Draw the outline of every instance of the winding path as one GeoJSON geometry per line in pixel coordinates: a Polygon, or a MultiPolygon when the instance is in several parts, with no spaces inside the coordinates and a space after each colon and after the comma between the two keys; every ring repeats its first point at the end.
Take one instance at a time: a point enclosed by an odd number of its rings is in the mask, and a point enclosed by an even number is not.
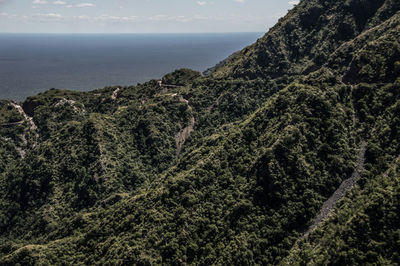
{"type": "Polygon", "coordinates": [[[161,81],[163,80],[159,80],[157,81],[159,86],[161,87],[159,88],[179,88],[184,87],[183,85],[179,85],[165,84],[161,81]]]}

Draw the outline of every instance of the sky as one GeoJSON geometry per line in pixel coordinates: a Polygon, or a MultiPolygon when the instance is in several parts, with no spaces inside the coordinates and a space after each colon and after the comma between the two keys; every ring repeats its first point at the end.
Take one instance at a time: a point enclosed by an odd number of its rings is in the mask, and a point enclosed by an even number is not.
{"type": "Polygon", "coordinates": [[[162,0],[0,0],[0,32],[23,33],[182,33],[213,32],[264,32],[274,25],[278,19],[286,14],[299,1],[295,0],[162,0]]]}

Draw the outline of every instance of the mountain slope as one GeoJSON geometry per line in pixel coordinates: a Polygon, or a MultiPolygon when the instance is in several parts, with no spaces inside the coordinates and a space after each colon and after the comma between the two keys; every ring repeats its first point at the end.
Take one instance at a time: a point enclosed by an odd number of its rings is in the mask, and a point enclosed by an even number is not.
{"type": "Polygon", "coordinates": [[[325,65],[331,54],[345,42],[351,40],[367,30],[380,24],[395,14],[400,8],[399,2],[394,0],[379,0],[375,1],[365,0],[331,1],[319,0],[302,1],[273,27],[268,33],[254,44],[233,55],[223,66],[216,69],[211,75],[216,78],[235,77],[243,77],[249,79],[260,77],[268,79],[288,76],[308,74],[325,65]]]}
{"type": "Polygon", "coordinates": [[[194,71],[182,69],[166,75],[160,83],[153,81],[130,87],[112,87],[86,93],[54,90],[29,98],[23,104],[25,112],[32,117],[37,128],[33,129],[11,102],[1,102],[0,185],[1,195],[0,206],[0,264],[187,264],[269,264],[308,263],[339,264],[398,263],[397,245],[399,240],[396,209],[398,205],[398,182],[397,157],[400,153],[400,66],[400,7],[397,1],[348,0],[334,1],[307,0],[302,2],[256,43],[233,56],[205,77],[194,71]],[[339,202],[332,216],[303,239],[300,238],[311,224],[325,202],[356,169],[360,146],[365,148],[365,167],[354,189],[339,202]],[[357,227],[360,223],[366,231],[365,235],[357,227]]]}
{"type": "Polygon", "coordinates": [[[387,171],[376,178],[368,181],[363,189],[358,188],[353,191],[346,200],[342,201],[337,211],[328,221],[309,236],[307,240],[303,241],[291,252],[289,257],[284,260],[283,264],[298,265],[302,262],[309,264],[366,264],[377,263],[383,265],[397,264],[400,260],[399,249],[399,226],[396,221],[398,221],[400,212],[399,205],[399,193],[400,189],[399,182],[400,177],[399,166],[399,156],[389,167],[387,171]]]}

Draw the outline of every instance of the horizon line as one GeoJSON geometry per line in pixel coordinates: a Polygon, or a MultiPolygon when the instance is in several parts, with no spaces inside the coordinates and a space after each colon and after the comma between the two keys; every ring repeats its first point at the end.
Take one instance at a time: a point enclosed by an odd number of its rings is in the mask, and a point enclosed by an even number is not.
{"type": "Polygon", "coordinates": [[[91,34],[89,35],[102,34],[112,35],[123,34],[216,34],[237,33],[266,33],[262,31],[227,31],[225,32],[128,32],[124,33],[124,32],[120,33],[110,32],[102,32],[98,33],[94,32],[0,32],[0,34],[51,34],[57,35],[64,34],[91,34]]]}

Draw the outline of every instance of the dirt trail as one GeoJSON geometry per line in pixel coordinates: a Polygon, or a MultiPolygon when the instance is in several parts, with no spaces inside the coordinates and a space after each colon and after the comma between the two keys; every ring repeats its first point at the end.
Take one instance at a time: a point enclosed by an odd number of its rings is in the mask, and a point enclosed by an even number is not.
{"type": "Polygon", "coordinates": [[[360,177],[360,175],[364,168],[365,154],[367,146],[367,142],[362,142],[360,149],[358,154],[357,165],[355,169],[350,178],[343,181],[340,186],[327,201],[325,201],[318,216],[315,218],[313,223],[300,239],[306,238],[310,232],[314,230],[317,226],[327,218],[334,208],[337,202],[345,196],[348,191],[352,189],[352,188],[360,177]]]}
{"type": "Polygon", "coordinates": [[[177,85],[165,84],[161,81],[163,80],[158,80],[158,82],[157,80],[158,84],[160,87],[161,88],[165,89],[170,88],[180,88],[185,86],[181,85],[177,85]]]}
{"type": "Polygon", "coordinates": [[[163,84],[162,87],[171,88],[181,88],[185,86],[177,85],[173,85],[163,84]]]}

